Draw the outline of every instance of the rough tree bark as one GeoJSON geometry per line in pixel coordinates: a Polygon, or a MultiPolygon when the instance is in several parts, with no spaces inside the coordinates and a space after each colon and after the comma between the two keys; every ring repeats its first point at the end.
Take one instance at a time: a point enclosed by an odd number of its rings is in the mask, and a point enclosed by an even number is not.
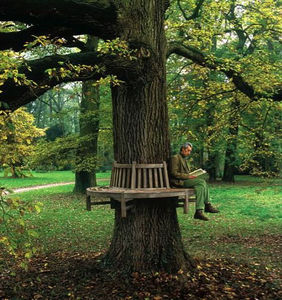
{"type": "MultiPolygon", "coordinates": [[[[166,49],[166,42],[164,32],[164,22],[165,1],[149,1],[135,0],[130,2],[124,1],[121,5],[123,13],[120,17],[121,39],[130,41],[131,45],[142,46],[140,53],[143,57],[143,64],[140,68],[143,75],[136,81],[129,80],[117,87],[112,88],[114,135],[114,148],[115,160],[122,163],[128,163],[135,161],[142,163],[156,163],[169,159],[168,117],[166,99],[166,76],[165,71],[166,49]]],[[[104,261],[109,266],[127,271],[141,271],[164,270],[171,272],[190,267],[192,262],[190,258],[185,254],[178,224],[174,199],[144,199],[135,202],[135,209],[131,211],[125,219],[120,218],[120,211],[116,209],[114,234],[111,245],[104,261]]]]}

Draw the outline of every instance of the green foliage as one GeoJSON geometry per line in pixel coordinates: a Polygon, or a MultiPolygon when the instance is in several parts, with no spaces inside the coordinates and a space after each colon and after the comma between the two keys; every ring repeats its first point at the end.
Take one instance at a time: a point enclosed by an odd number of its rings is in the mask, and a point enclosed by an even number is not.
{"type": "Polygon", "coordinates": [[[18,177],[25,176],[24,171],[26,167],[28,162],[28,158],[33,154],[34,150],[34,142],[35,138],[39,137],[45,134],[43,129],[36,128],[33,124],[34,122],[34,117],[30,114],[26,112],[24,108],[20,108],[14,112],[7,114],[3,112],[0,115],[0,141],[1,145],[0,152],[0,164],[6,168],[9,168],[11,172],[13,177],[18,177]]]}
{"type": "Polygon", "coordinates": [[[239,137],[242,142],[239,146],[239,154],[241,161],[241,169],[244,171],[248,170],[250,174],[265,177],[278,176],[280,171],[281,153],[281,133],[279,129],[281,126],[281,104],[277,103],[269,103],[266,101],[254,103],[244,112],[244,118],[241,124],[240,136],[239,137]],[[249,141],[247,143],[243,141],[249,141]]]}
{"type": "Polygon", "coordinates": [[[270,176],[277,174],[278,170],[277,164],[281,145],[272,138],[279,135],[279,120],[274,113],[275,109],[281,109],[279,105],[272,103],[271,98],[274,91],[279,88],[281,63],[278,55],[279,51],[278,36],[280,28],[279,9],[276,1],[203,1],[198,10],[196,8],[200,1],[188,0],[190,1],[172,1],[166,24],[168,38],[182,44],[192,53],[191,60],[186,60],[173,56],[169,58],[167,67],[168,73],[168,92],[171,132],[173,148],[176,149],[181,140],[193,140],[199,153],[198,162],[202,164],[208,159],[213,165],[217,165],[214,154],[219,153],[223,156],[228,144],[240,143],[239,152],[234,148],[234,156],[231,163],[238,168],[241,163],[241,169],[252,174],[270,176]],[[253,88],[256,93],[260,93],[260,98],[253,102],[244,94],[238,91],[232,80],[225,74],[231,71],[242,77],[253,88]],[[251,133],[264,136],[259,138],[261,146],[258,148],[251,133]],[[197,63],[197,54],[204,58],[203,63],[197,63]],[[267,163],[263,156],[268,157],[268,161],[274,160],[273,164],[267,163]],[[254,120],[257,113],[260,117],[254,120]]]}
{"type": "Polygon", "coordinates": [[[128,58],[131,60],[135,60],[137,59],[136,54],[136,50],[131,50],[127,42],[120,39],[121,38],[116,38],[116,39],[104,41],[100,41],[99,45],[98,46],[98,55],[104,55],[106,54],[112,56],[118,56],[128,58]]]}
{"type": "MultiPolygon", "coordinates": [[[[47,141],[40,139],[37,144],[36,149],[31,161],[31,166],[37,170],[50,170],[71,168],[77,170],[91,170],[105,166],[110,167],[113,160],[112,145],[113,141],[112,132],[112,113],[110,97],[110,90],[108,86],[100,86],[100,107],[98,112],[96,110],[79,113],[79,108],[81,97],[86,95],[81,95],[81,84],[65,87],[55,90],[54,89],[45,94],[41,102],[37,101],[29,105],[29,109],[35,116],[39,126],[50,127],[46,131],[47,141]],[[88,153],[89,147],[95,138],[93,134],[89,133],[82,137],[78,136],[79,127],[85,126],[89,130],[94,127],[96,121],[99,121],[98,150],[98,155],[93,157],[93,150],[88,153]],[[85,146],[85,153],[82,160],[76,160],[76,152],[80,144],[85,146]],[[50,139],[51,134],[57,127],[61,128],[59,133],[63,135],[58,139],[50,139]],[[51,104],[49,106],[44,103],[47,101],[51,104]],[[79,117],[82,122],[79,126],[79,117]]],[[[91,99],[95,99],[94,95],[92,98],[91,99]]]]}
{"type": "MultiPolygon", "coordinates": [[[[11,79],[18,85],[26,85],[34,88],[38,85],[32,80],[28,79],[27,78],[26,74],[20,73],[19,68],[24,61],[24,59],[20,52],[16,52],[11,50],[4,50],[0,52],[0,93],[1,91],[1,85],[6,81],[11,79]]],[[[23,24],[11,22],[0,22],[0,32],[8,32],[21,30],[27,28],[27,26],[23,24]]],[[[42,46],[46,45],[46,41],[47,37],[43,36],[41,37],[35,37],[34,41],[30,43],[26,43],[26,48],[28,49],[38,45],[42,46]]],[[[5,106],[5,103],[2,104],[5,106]]],[[[28,70],[31,71],[31,69],[28,70]]]]}
{"type": "Polygon", "coordinates": [[[36,86],[36,84],[34,81],[27,79],[26,75],[21,73],[20,74],[18,69],[21,64],[23,61],[22,57],[18,54],[13,51],[9,50],[5,50],[7,51],[0,51],[0,93],[1,91],[1,84],[2,86],[6,80],[12,79],[16,84],[21,85],[36,86]]]}
{"type": "Polygon", "coordinates": [[[112,125],[113,127],[112,120],[112,105],[110,97],[111,93],[109,86],[100,86],[99,92],[100,94],[100,103],[99,112],[100,118],[99,125],[98,144],[97,163],[97,167],[103,169],[107,168],[107,169],[111,170],[113,159],[114,161],[113,154],[113,130],[112,125]]]}
{"type": "MultiPolygon", "coordinates": [[[[49,76],[50,78],[63,79],[69,78],[73,80],[77,77],[82,74],[86,74],[90,72],[103,72],[103,66],[97,65],[83,65],[85,64],[75,65],[70,63],[66,61],[61,61],[57,63],[61,66],[44,70],[49,76]]],[[[130,60],[136,60],[136,50],[131,50],[126,42],[117,38],[113,40],[101,41],[98,48],[97,53],[98,56],[106,55],[122,57],[127,58],[130,60]]],[[[118,85],[123,82],[114,75],[107,75],[109,76],[102,77],[94,83],[96,86],[103,85],[107,84],[118,85]]],[[[34,44],[39,43],[35,39],[34,44]]],[[[39,38],[39,42],[41,41],[39,38]]]]}
{"type": "MultiPolygon", "coordinates": [[[[60,133],[58,136],[64,136],[73,133],[77,133],[79,130],[79,124],[78,120],[79,110],[79,106],[81,98],[81,83],[75,82],[74,83],[62,84],[48,91],[40,97],[35,101],[30,103],[26,106],[28,111],[34,115],[35,119],[35,123],[37,127],[44,128],[48,128],[46,133],[47,135],[47,139],[49,139],[48,131],[52,131],[54,129],[59,129],[60,133]]],[[[56,136],[52,136],[50,140],[54,140],[56,136]]]]}
{"type": "Polygon", "coordinates": [[[78,161],[76,157],[76,152],[78,148],[82,152],[81,145],[85,145],[85,148],[90,143],[93,136],[89,134],[81,137],[75,134],[66,137],[58,138],[54,141],[50,141],[42,140],[37,143],[36,148],[34,154],[31,158],[30,165],[33,169],[40,170],[61,170],[72,169],[76,171],[93,171],[96,167],[101,165],[102,161],[100,162],[96,156],[93,156],[93,152],[85,152],[83,158],[78,161]]]}
{"type": "MultiPolygon", "coordinates": [[[[188,139],[193,141],[197,150],[195,161],[199,164],[205,164],[222,170],[227,146],[231,144],[234,151],[229,159],[233,166],[242,171],[264,176],[278,175],[281,144],[279,144],[279,119],[273,111],[281,108],[269,100],[280,85],[281,68],[279,36],[281,29],[281,22],[279,16],[279,4],[275,0],[261,1],[226,0],[218,1],[172,0],[168,9],[165,26],[168,42],[174,41],[182,45],[192,53],[189,58],[179,58],[174,55],[170,56],[167,64],[168,76],[168,91],[172,146],[173,150],[177,151],[180,142],[188,139]],[[259,96],[250,100],[234,83],[240,76],[259,96]],[[259,115],[258,120],[254,121],[255,112],[259,115]],[[233,80],[228,75],[234,73],[233,80]],[[264,113],[270,109],[266,117],[264,113]]],[[[36,117],[36,125],[45,128],[59,124],[63,130],[63,135],[79,131],[78,118],[79,105],[81,98],[81,85],[68,84],[64,87],[57,87],[42,96],[39,104],[28,104],[29,109],[36,117]],[[49,106],[44,106],[42,102],[48,102],[49,106]]],[[[4,81],[11,79],[21,85],[36,85],[32,82],[27,81],[24,74],[19,74],[18,67],[24,61],[23,57],[36,58],[54,54],[62,54],[80,51],[77,47],[65,47],[66,39],[51,39],[47,36],[35,36],[33,41],[26,44],[23,52],[1,51],[0,55],[1,61],[0,88],[4,81]]],[[[67,138],[63,140],[58,140],[57,144],[45,144],[46,148],[50,146],[50,155],[44,150],[40,149],[35,162],[39,156],[38,167],[41,163],[47,170],[47,163],[55,159],[52,168],[66,168],[74,165],[74,142],[67,138]],[[43,155],[40,163],[40,154],[43,155]],[[70,151],[66,152],[69,145],[70,151]]],[[[135,50],[134,40],[129,42],[118,39],[99,41],[97,55],[133,60],[151,55],[149,50],[138,46],[139,50],[135,50]]],[[[99,132],[99,152],[96,158],[87,157],[77,164],[77,170],[90,170],[98,166],[109,163],[112,159],[111,119],[99,132]]],[[[79,74],[104,70],[102,65],[75,65],[63,60],[56,66],[46,70],[50,77],[62,78],[66,81],[72,80],[79,74]]],[[[0,28],[3,32],[19,30],[28,27],[23,24],[11,22],[1,22],[0,28]]],[[[114,76],[107,76],[97,81],[94,85],[117,85],[122,82],[114,76]]],[[[75,45],[80,45],[86,42],[87,36],[79,36],[75,45]]],[[[104,121],[104,115],[100,115],[100,121],[104,121]]]]}
{"type": "MultiPolygon", "coordinates": [[[[1,234],[0,241],[0,250],[4,253],[15,260],[16,264],[23,268],[27,269],[28,263],[33,255],[37,252],[38,245],[37,247],[35,240],[38,236],[38,234],[28,219],[25,218],[26,214],[38,214],[41,210],[42,205],[38,202],[36,203],[29,201],[24,201],[16,197],[11,197],[6,195],[7,191],[3,188],[0,188],[0,230],[1,234]]],[[[4,267],[2,264],[0,268],[4,267]]]]}
{"type": "Polygon", "coordinates": [[[44,70],[48,74],[50,78],[55,77],[58,81],[61,77],[62,79],[67,78],[73,79],[77,77],[82,73],[90,71],[92,72],[95,71],[99,71],[100,67],[95,65],[96,66],[84,65],[76,65],[66,62],[59,62],[59,65],[61,65],[61,67],[57,67],[49,69],[44,70]]]}
{"type": "Polygon", "coordinates": [[[76,149],[77,149],[79,141],[78,135],[75,134],[65,137],[58,138],[54,141],[47,141],[42,139],[37,143],[35,152],[31,159],[30,165],[31,165],[33,169],[42,170],[62,170],[68,168],[72,168],[74,165],[76,149]]]}

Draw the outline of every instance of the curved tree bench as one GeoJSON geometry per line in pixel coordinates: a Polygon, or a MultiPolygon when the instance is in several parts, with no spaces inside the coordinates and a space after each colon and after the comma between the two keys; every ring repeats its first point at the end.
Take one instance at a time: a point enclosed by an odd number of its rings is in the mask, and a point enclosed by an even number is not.
{"type": "MultiPolygon", "coordinates": [[[[174,188],[170,188],[166,162],[159,164],[137,164],[134,162],[131,164],[122,164],[114,162],[112,170],[111,181],[109,187],[91,187],[86,190],[86,206],[87,210],[91,210],[91,205],[107,204],[111,204],[111,207],[115,207],[114,201],[118,201],[120,203],[121,211],[121,217],[126,217],[126,211],[134,206],[132,205],[128,205],[127,203],[135,199],[158,198],[170,198],[174,197],[178,198],[178,202],[183,202],[184,213],[188,213],[188,205],[190,196],[194,195],[194,189],[174,188]],[[91,201],[91,197],[97,197],[97,196],[109,198],[112,200],[110,201],[91,201]]],[[[183,206],[180,203],[179,206],[183,206]]]]}

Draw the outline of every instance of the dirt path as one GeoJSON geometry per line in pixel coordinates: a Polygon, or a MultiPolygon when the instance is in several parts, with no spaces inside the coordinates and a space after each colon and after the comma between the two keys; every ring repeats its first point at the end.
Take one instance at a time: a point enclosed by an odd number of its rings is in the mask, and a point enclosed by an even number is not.
{"type": "MultiPolygon", "coordinates": [[[[42,185],[33,186],[20,188],[13,189],[14,194],[15,193],[18,193],[27,192],[27,191],[40,189],[52,187],[57,186],[61,186],[73,184],[76,182],[63,182],[61,183],[54,183],[42,185]]],[[[107,181],[110,179],[98,179],[97,182],[107,181]]]]}
{"type": "Polygon", "coordinates": [[[74,184],[74,182],[64,182],[60,183],[55,183],[42,185],[26,187],[22,188],[13,189],[13,192],[16,193],[20,193],[28,191],[33,190],[41,189],[50,187],[59,186],[74,184]]]}

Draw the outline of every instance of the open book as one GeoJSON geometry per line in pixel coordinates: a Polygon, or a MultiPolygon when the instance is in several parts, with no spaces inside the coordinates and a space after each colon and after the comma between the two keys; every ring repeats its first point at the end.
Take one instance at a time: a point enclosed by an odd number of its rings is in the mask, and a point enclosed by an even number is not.
{"type": "Polygon", "coordinates": [[[203,174],[208,173],[206,171],[200,168],[200,169],[195,170],[189,173],[189,175],[198,177],[199,176],[203,174]]]}

